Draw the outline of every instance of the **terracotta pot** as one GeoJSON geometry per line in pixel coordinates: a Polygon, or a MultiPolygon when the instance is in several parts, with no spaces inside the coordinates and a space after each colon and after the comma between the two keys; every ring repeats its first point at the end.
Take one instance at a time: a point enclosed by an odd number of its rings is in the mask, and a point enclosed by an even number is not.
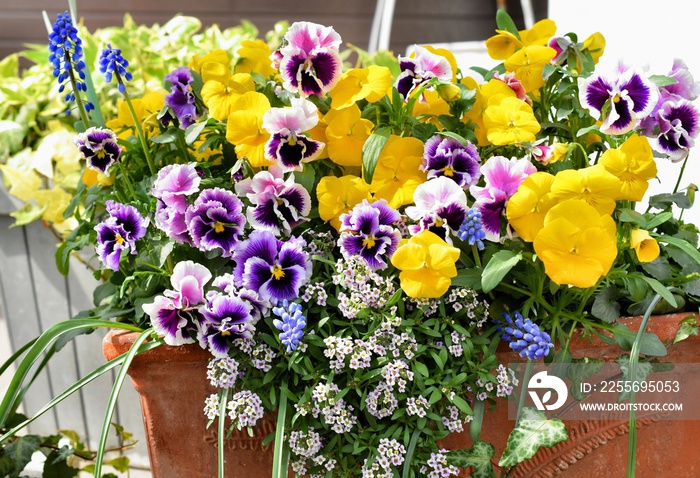
{"type": "MultiPolygon", "coordinates": [[[[596,477],[617,478],[626,476],[629,426],[627,420],[610,420],[570,421],[564,420],[570,439],[551,448],[541,448],[533,458],[518,465],[511,470],[507,477],[523,477],[527,478],[561,476],[569,478],[589,478],[596,477]]],[[[636,478],[656,478],[661,477],[688,478],[700,476],[700,461],[697,457],[697,446],[700,435],[700,421],[676,421],[662,420],[661,415],[637,421],[636,478]]],[[[508,436],[514,425],[514,421],[508,419],[508,406],[503,400],[491,411],[485,411],[481,439],[494,445],[496,453],[494,459],[498,460],[505,448],[508,436]]],[[[570,350],[574,358],[591,357],[611,362],[622,353],[617,345],[608,345],[599,339],[576,336],[572,339],[570,350]]],[[[684,341],[672,346],[663,361],[678,363],[700,363],[700,336],[692,336],[684,341]]],[[[654,333],[665,343],[672,341],[679,326],[679,322],[690,314],[685,313],[652,317],[646,330],[654,333]]],[[[471,444],[468,432],[448,436],[441,444],[449,449],[470,448],[471,444]]],[[[501,363],[510,363],[522,361],[521,357],[510,351],[502,350],[497,354],[501,363]]],[[[637,317],[622,320],[631,330],[637,331],[642,318],[637,317]]],[[[470,476],[466,470],[460,476],[470,476]]]]}
{"type": "MultiPolygon", "coordinates": [[[[203,412],[205,398],[215,392],[206,379],[207,364],[210,354],[194,344],[185,346],[175,347],[164,345],[136,356],[128,372],[140,398],[153,478],[211,478],[217,476],[217,431],[214,425],[207,430],[207,419],[203,412]]],[[[226,441],[226,478],[259,478],[271,476],[272,468],[273,444],[262,447],[262,440],[276,428],[272,417],[265,417],[255,429],[254,437],[250,438],[246,431],[235,431],[226,441]]],[[[109,360],[121,355],[131,347],[139,334],[114,330],[103,339],[103,354],[109,360]]]]}

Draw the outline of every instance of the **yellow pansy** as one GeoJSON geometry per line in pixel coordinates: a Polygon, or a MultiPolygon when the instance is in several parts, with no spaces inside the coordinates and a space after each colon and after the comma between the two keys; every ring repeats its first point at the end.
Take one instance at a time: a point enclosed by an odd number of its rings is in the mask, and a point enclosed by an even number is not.
{"type": "Polygon", "coordinates": [[[352,106],[358,101],[365,99],[372,104],[386,95],[392,86],[392,80],[391,71],[386,67],[375,65],[371,65],[366,68],[361,68],[351,69],[344,73],[334,88],[330,92],[333,109],[338,110],[352,106]]]}
{"type": "Polygon", "coordinates": [[[551,186],[554,181],[554,176],[545,172],[536,172],[528,177],[521,183],[516,192],[507,202],[506,215],[509,223],[524,241],[532,242],[543,226],[545,215],[557,202],[550,193],[551,186]]]}
{"type": "Polygon", "coordinates": [[[391,261],[396,268],[402,270],[399,276],[401,289],[410,297],[419,298],[438,298],[445,294],[451,285],[451,278],[457,275],[456,263],[460,255],[460,250],[448,244],[436,234],[427,230],[424,230],[407,240],[403,240],[392,257],[391,261]]]}
{"type": "Polygon", "coordinates": [[[86,186],[91,187],[97,184],[101,186],[111,186],[115,180],[115,176],[108,176],[97,171],[91,168],[86,168],[82,176],[81,180],[86,186]]]}
{"type": "Polygon", "coordinates": [[[192,59],[187,65],[188,68],[201,75],[203,65],[210,63],[217,63],[223,66],[228,70],[230,66],[230,59],[227,52],[221,49],[217,49],[203,56],[195,54],[192,59]]]}
{"type": "Polygon", "coordinates": [[[486,40],[487,51],[490,57],[496,60],[504,60],[514,54],[516,50],[522,47],[522,42],[513,34],[504,30],[496,30],[497,34],[486,40]]]}
{"type": "MultiPolygon", "coordinates": [[[[147,92],[142,98],[132,98],[131,102],[137,117],[142,123],[144,131],[148,134],[157,129],[159,121],[156,117],[165,104],[165,91],[161,90],[147,92]]],[[[118,116],[106,122],[107,127],[118,133],[119,138],[124,139],[130,135],[130,131],[119,132],[125,128],[134,128],[134,122],[127,103],[121,99],[118,103],[118,116]]]]}
{"type": "Polygon", "coordinates": [[[545,84],[542,74],[544,66],[549,63],[556,54],[556,50],[550,47],[535,45],[531,45],[522,48],[506,59],[504,65],[507,71],[513,72],[515,76],[521,83],[528,93],[538,89],[545,84]]]}
{"type": "Polygon", "coordinates": [[[535,251],[544,264],[546,274],[557,284],[566,284],[584,288],[594,286],[600,278],[608,273],[617,255],[616,228],[614,220],[609,215],[600,215],[594,208],[583,201],[571,198],[551,208],[544,219],[544,225],[535,238],[533,244],[535,251]]]}
{"type": "Polygon", "coordinates": [[[538,45],[542,46],[547,45],[549,41],[556,33],[556,25],[554,21],[550,19],[543,19],[536,23],[529,29],[519,31],[520,38],[522,42],[523,46],[538,45]]]}
{"type": "Polygon", "coordinates": [[[599,32],[595,32],[588,37],[584,40],[582,50],[590,53],[593,60],[596,65],[600,57],[603,55],[606,44],[604,36],[599,32]]]}
{"type": "Polygon", "coordinates": [[[630,247],[635,250],[637,257],[640,262],[650,262],[656,259],[660,253],[660,248],[658,243],[655,239],[651,237],[648,231],[641,229],[636,229],[630,232],[630,247]]]}
{"type": "Polygon", "coordinates": [[[234,73],[257,73],[266,78],[275,75],[277,72],[271,65],[270,57],[271,53],[269,45],[264,41],[259,38],[254,40],[243,40],[240,47],[236,53],[240,58],[234,69],[234,73]]]}
{"type": "Polygon", "coordinates": [[[328,155],[334,163],[344,166],[362,166],[362,147],[372,131],[373,123],[366,119],[361,118],[361,113],[357,104],[343,109],[334,114],[326,129],[326,136],[328,141],[326,145],[328,155]]]}
{"type": "Polygon", "coordinates": [[[555,143],[552,149],[552,153],[548,163],[546,164],[551,164],[563,160],[567,158],[569,153],[569,145],[566,143],[555,143]]]}
{"type": "Polygon", "coordinates": [[[487,137],[487,131],[483,123],[483,114],[493,99],[494,104],[498,103],[504,98],[512,97],[517,98],[516,93],[504,82],[496,79],[492,79],[485,84],[478,85],[474,79],[466,76],[461,82],[471,89],[476,89],[475,101],[471,109],[463,115],[462,121],[465,122],[471,121],[476,124],[475,134],[476,134],[479,146],[485,146],[491,144],[487,137]]]}
{"type": "Polygon", "coordinates": [[[414,137],[400,137],[392,135],[388,140],[378,159],[370,187],[376,199],[386,199],[390,206],[396,209],[404,205],[413,203],[413,194],[416,188],[427,180],[426,173],[420,170],[424,148],[423,142],[414,137]]]}
{"type": "Polygon", "coordinates": [[[325,176],[320,180],[316,190],[317,197],[319,205],[318,210],[319,216],[325,221],[330,222],[333,227],[338,231],[340,227],[340,215],[347,213],[352,207],[366,199],[371,201],[371,196],[369,187],[363,179],[359,177],[350,175],[340,177],[330,176],[325,176]]]}
{"type": "Polygon", "coordinates": [[[240,73],[232,75],[228,71],[228,78],[220,82],[221,77],[214,79],[209,79],[204,84],[201,91],[202,98],[209,111],[209,115],[216,120],[223,121],[234,111],[233,106],[238,99],[245,93],[255,90],[255,85],[252,75],[245,73],[240,73]]]}
{"type": "Polygon", "coordinates": [[[244,94],[234,103],[232,112],[227,121],[226,138],[229,142],[235,145],[235,151],[238,158],[246,157],[254,168],[271,165],[273,163],[266,159],[264,153],[264,147],[270,136],[262,127],[262,117],[271,107],[268,98],[262,93],[252,91],[244,94]]]}
{"type": "Polygon", "coordinates": [[[536,140],[535,134],[540,131],[540,126],[535,117],[532,108],[525,102],[514,97],[508,97],[496,104],[491,105],[486,108],[483,119],[484,127],[487,132],[487,137],[489,141],[495,145],[504,145],[525,142],[531,142],[536,140]]]}
{"type": "Polygon", "coordinates": [[[443,130],[444,126],[439,121],[439,116],[449,114],[449,105],[441,96],[438,90],[425,90],[422,99],[414,103],[412,114],[415,118],[418,118],[421,122],[434,124],[439,130],[443,130]]]}
{"type": "Polygon", "coordinates": [[[594,207],[601,214],[612,214],[616,205],[615,200],[620,194],[620,181],[605,169],[601,164],[577,170],[573,169],[563,170],[556,174],[554,182],[551,187],[551,192],[554,198],[559,202],[569,199],[579,199],[594,207]]]}
{"type": "Polygon", "coordinates": [[[605,151],[598,162],[621,182],[621,195],[616,199],[624,199],[634,201],[642,200],[648,187],[648,181],[657,176],[657,168],[650,145],[646,137],[633,134],[618,148],[605,151]]]}

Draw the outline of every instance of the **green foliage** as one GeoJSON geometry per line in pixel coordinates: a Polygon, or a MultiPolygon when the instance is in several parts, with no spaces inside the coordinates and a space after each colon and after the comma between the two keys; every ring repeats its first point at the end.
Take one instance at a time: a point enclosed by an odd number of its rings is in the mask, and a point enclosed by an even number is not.
{"type": "Polygon", "coordinates": [[[499,467],[510,467],[530,458],[542,447],[551,447],[567,439],[568,435],[563,422],[559,418],[547,419],[544,412],[531,407],[524,407],[521,412],[521,418],[509,436],[506,448],[499,461],[499,467]]]}
{"type": "Polygon", "coordinates": [[[487,478],[495,476],[491,460],[494,455],[495,451],[493,446],[483,441],[476,441],[470,450],[453,450],[447,453],[447,459],[449,464],[462,468],[473,467],[471,475],[474,478],[487,478]]]}

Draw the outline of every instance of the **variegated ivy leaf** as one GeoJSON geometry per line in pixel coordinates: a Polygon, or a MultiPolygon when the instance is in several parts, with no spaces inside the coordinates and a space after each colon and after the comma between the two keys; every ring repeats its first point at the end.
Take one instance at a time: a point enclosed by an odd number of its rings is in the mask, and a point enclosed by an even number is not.
{"type": "Polygon", "coordinates": [[[447,453],[447,460],[450,465],[456,466],[462,468],[473,467],[472,478],[489,478],[493,473],[493,467],[491,463],[491,459],[495,453],[494,446],[482,441],[476,441],[471,449],[466,449],[454,450],[447,453]]]}
{"type": "Polygon", "coordinates": [[[567,439],[568,435],[563,422],[559,419],[547,419],[545,413],[532,407],[526,407],[522,409],[520,420],[509,436],[506,448],[499,462],[499,466],[504,467],[513,466],[534,456],[540,447],[551,447],[567,439]]]}

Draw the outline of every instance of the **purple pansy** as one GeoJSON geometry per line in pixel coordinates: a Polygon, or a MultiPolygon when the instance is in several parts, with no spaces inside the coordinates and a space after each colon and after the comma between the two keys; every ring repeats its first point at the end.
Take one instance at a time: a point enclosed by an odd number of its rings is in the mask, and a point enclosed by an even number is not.
{"type": "Polygon", "coordinates": [[[697,99],[700,94],[700,85],[696,83],[685,62],[679,59],[675,59],[672,68],[668,75],[668,76],[676,80],[676,84],[662,86],[660,89],[663,98],[664,93],[672,95],[691,101],[697,99]]]}
{"type": "Polygon", "coordinates": [[[332,27],[328,27],[309,22],[295,22],[290,27],[284,37],[286,44],[280,50],[281,58],[279,62],[280,73],[284,81],[283,85],[288,91],[297,92],[304,96],[315,95],[319,96],[331,90],[340,78],[342,71],[342,62],[338,50],[342,40],[332,27]]]}
{"type": "Polygon", "coordinates": [[[188,231],[195,247],[203,251],[209,251],[221,248],[223,257],[230,257],[238,240],[243,231],[246,220],[242,212],[243,204],[235,193],[221,188],[203,190],[193,204],[187,208],[185,215],[188,231]]]}
{"type": "Polygon", "coordinates": [[[109,167],[118,161],[121,153],[121,150],[117,142],[117,137],[115,133],[109,129],[98,127],[90,127],[85,131],[77,135],[74,142],[79,149],[86,162],[87,167],[106,175],[109,176],[109,167]]]}
{"type": "Polygon", "coordinates": [[[444,176],[450,178],[461,187],[466,189],[477,182],[481,175],[480,168],[481,159],[475,145],[468,141],[466,146],[452,138],[436,135],[427,140],[425,146],[421,170],[427,172],[428,179],[444,176]]]}
{"type": "Polygon", "coordinates": [[[146,230],[144,218],[133,206],[125,205],[109,200],[105,204],[110,217],[93,228],[97,233],[97,244],[96,251],[102,263],[111,270],[118,271],[122,251],[136,255],[136,241],[144,237],[146,230]]]}
{"type": "Polygon", "coordinates": [[[401,69],[401,73],[397,78],[395,85],[396,89],[407,99],[416,87],[424,82],[433,78],[437,78],[441,81],[450,82],[453,74],[451,65],[445,57],[437,55],[422,47],[415,45],[415,58],[399,56],[399,65],[401,69]]]}
{"type": "Polygon", "coordinates": [[[265,146],[265,157],[275,161],[285,171],[300,169],[302,162],[308,162],[317,158],[323,150],[324,143],[312,139],[302,134],[315,127],[318,122],[318,115],[316,106],[308,100],[301,98],[292,98],[290,108],[272,108],[263,115],[262,127],[272,135],[265,146]]]}
{"type": "Polygon", "coordinates": [[[252,322],[252,306],[246,301],[237,296],[218,294],[210,298],[205,306],[200,309],[205,321],[203,329],[203,334],[207,345],[212,354],[217,357],[227,357],[233,340],[237,338],[251,338],[254,330],[252,322]]]}
{"type": "Polygon", "coordinates": [[[513,158],[509,159],[502,156],[494,156],[483,165],[481,169],[485,182],[485,187],[472,186],[469,191],[476,200],[473,206],[482,214],[482,224],[486,234],[486,239],[497,240],[500,236],[502,214],[507,201],[517,190],[520,184],[530,175],[537,171],[534,165],[525,158],[519,159],[513,158]]]}
{"type": "Polygon", "coordinates": [[[209,292],[207,296],[208,300],[212,300],[215,295],[223,293],[233,296],[236,296],[248,302],[252,307],[251,312],[252,318],[251,322],[254,326],[267,313],[272,306],[270,302],[262,299],[257,292],[244,288],[235,286],[235,279],[233,274],[227,273],[218,277],[213,281],[212,286],[220,290],[209,292]]]}
{"type": "Polygon", "coordinates": [[[165,104],[175,113],[181,129],[185,129],[195,122],[199,115],[195,103],[195,97],[191,85],[193,78],[190,70],[185,67],[180,67],[165,76],[165,80],[171,83],[172,86],[169,94],[165,96],[165,104]]]}
{"type": "Polygon", "coordinates": [[[202,317],[198,309],[204,302],[204,286],[211,278],[211,272],[203,265],[190,261],[182,261],[175,265],[171,278],[172,289],[168,289],[160,296],[155,297],[154,302],[142,306],[144,311],[150,318],[156,333],[163,336],[166,343],[170,345],[179,345],[195,342],[191,335],[197,332],[201,326],[202,317]]]}
{"type": "Polygon", "coordinates": [[[623,134],[635,128],[638,120],[643,118],[652,112],[659,98],[658,88],[649,80],[645,78],[633,69],[620,70],[619,76],[611,79],[598,74],[579,79],[579,99],[582,106],[590,111],[595,118],[599,118],[603,111],[608,110],[607,115],[603,121],[600,131],[606,134],[623,134]]]}
{"type": "Polygon", "coordinates": [[[237,285],[257,292],[261,299],[274,303],[283,300],[293,300],[298,297],[300,287],[307,282],[311,274],[311,266],[307,252],[304,249],[307,243],[302,239],[292,237],[285,242],[278,240],[270,231],[253,231],[248,239],[238,244],[233,258],[236,264],[234,271],[234,277],[237,285]]]}
{"type": "Polygon", "coordinates": [[[460,186],[446,176],[441,176],[430,180],[418,186],[414,192],[413,198],[415,206],[406,207],[406,215],[419,223],[409,226],[409,231],[414,235],[424,230],[430,230],[450,242],[450,233],[456,234],[465,219],[468,210],[466,194],[460,186]]]}
{"type": "Polygon", "coordinates": [[[673,162],[681,161],[687,157],[689,150],[694,144],[694,139],[698,134],[698,123],[699,119],[697,110],[689,101],[683,99],[676,101],[667,101],[655,115],[657,119],[659,128],[659,133],[655,140],[651,142],[652,147],[659,152],[667,154],[673,162]]]}
{"type": "Polygon", "coordinates": [[[255,229],[272,231],[276,236],[290,233],[292,228],[304,221],[311,209],[311,201],[308,191],[302,186],[296,183],[292,175],[285,181],[279,168],[272,167],[267,171],[260,171],[251,180],[244,180],[236,184],[236,190],[239,195],[245,195],[254,206],[247,209],[247,219],[255,229]]]}
{"type": "Polygon", "coordinates": [[[388,205],[386,200],[382,199],[371,203],[365,200],[355,206],[347,213],[340,216],[341,223],[338,244],[343,255],[347,257],[357,255],[361,257],[371,269],[383,269],[387,267],[387,261],[394,253],[401,239],[400,231],[393,226],[400,218],[400,214],[388,205]]]}

